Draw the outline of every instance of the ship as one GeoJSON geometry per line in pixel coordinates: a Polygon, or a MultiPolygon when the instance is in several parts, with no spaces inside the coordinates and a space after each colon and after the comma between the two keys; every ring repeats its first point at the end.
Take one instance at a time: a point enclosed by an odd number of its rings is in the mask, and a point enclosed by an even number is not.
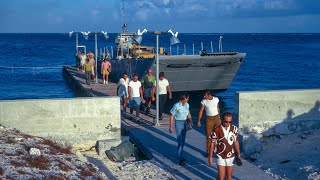
{"type": "MultiPolygon", "coordinates": [[[[222,91],[227,89],[231,83],[244,59],[246,57],[246,53],[236,52],[222,52],[222,36],[219,37],[219,52],[207,52],[202,49],[198,54],[179,54],[173,55],[172,51],[166,51],[161,46],[159,49],[159,72],[164,72],[165,78],[169,80],[171,91],[174,92],[188,92],[208,90],[217,91],[222,91]]],[[[112,71],[109,76],[109,80],[116,82],[121,78],[123,73],[126,72],[129,76],[129,77],[136,73],[140,79],[146,74],[148,69],[151,68],[156,76],[156,48],[152,46],[145,46],[138,44],[135,40],[136,33],[132,32],[128,32],[124,17],[124,10],[122,15],[123,15],[122,33],[118,34],[115,40],[116,46],[111,53],[112,55],[109,59],[112,65],[112,71]]]]}

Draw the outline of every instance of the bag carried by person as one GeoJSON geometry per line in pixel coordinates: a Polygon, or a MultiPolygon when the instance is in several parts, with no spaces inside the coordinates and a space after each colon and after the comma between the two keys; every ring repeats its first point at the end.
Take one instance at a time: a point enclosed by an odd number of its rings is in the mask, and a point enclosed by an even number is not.
{"type": "Polygon", "coordinates": [[[233,163],[239,166],[242,166],[242,162],[240,158],[236,157],[235,158],[233,163]]]}
{"type": "Polygon", "coordinates": [[[95,75],[91,74],[91,80],[94,80],[94,76],[95,75]]]}
{"type": "Polygon", "coordinates": [[[192,120],[187,120],[186,124],[186,128],[187,130],[191,130],[193,128],[193,124],[192,120]]]}

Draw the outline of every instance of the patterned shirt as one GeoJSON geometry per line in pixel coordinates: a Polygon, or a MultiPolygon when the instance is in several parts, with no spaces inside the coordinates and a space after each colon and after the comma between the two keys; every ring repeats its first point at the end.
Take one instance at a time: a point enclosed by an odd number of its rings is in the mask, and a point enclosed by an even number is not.
{"type": "Polygon", "coordinates": [[[216,155],[221,159],[225,159],[230,158],[235,156],[233,146],[235,141],[236,142],[238,138],[238,129],[236,126],[229,124],[231,125],[227,128],[226,128],[221,125],[214,129],[211,135],[212,142],[216,143],[217,149],[216,155]]]}
{"type": "Polygon", "coordinates": [[[175,120],[187,120],[187,119],[189,112],[189,105],[190,104],[186,103],[183,105],[180,101],[176,103],[175,103],[173,107],[170,111],[170,113],[174,116],[175,120]]]}

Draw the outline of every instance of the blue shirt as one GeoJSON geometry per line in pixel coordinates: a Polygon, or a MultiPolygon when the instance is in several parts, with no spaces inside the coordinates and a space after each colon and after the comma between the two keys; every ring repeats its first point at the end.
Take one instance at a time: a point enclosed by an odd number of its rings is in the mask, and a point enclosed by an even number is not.
{"type": "Polygon", "coordinates": [[[189,105],[190,104],[186,103],[183,105],[180,101],[176,103],[175,103],[173,107],[170,111],[170,113],[174,116],[175,120],[187,120],[187,119],[189,112],[189,105]]]}

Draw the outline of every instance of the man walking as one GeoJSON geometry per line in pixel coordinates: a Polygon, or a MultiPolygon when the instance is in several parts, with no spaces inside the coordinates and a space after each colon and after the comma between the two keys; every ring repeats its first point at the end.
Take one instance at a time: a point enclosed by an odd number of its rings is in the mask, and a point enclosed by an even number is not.
{"type": "Polygon", "coordinates": [[[126,114],[126,108],[128,100],[128,92],[129,80],[128,76],[126,72],[123,73],[123,78],[120,79],[118,83],[117,91],[117,95],[122,99],[123,103],[123,110],[126,114]]]}
{"type": "Polygon", "coordinates": [[[90,82],[92,70],[92,65],[89,61],[89,59],[86,59],[86,63],[84,64],[84,68],[86,76],[86,84],[89,85],[90,85],[90,82]]]}
{"type": "Polygon", "coordinates": [[[213,130],[213,129],[217,127],[221,124],[220,119],[219,99],[216,97],[212,96],[211,92],[210,91],[206,91],[204,94],[204,98],[201,102],[201,104],[198,116],[198,126],[201,127],[201,119],[203,114],[204,108],[206,112],[206,156],[208,156],[210,146],[211,142],[210,137],[213,130]]]}
{"type": "Polygon", "coordinates": [[[101,72],[103,79],[103,84],[108,84],[108,76],[110,71],[111,73],[111,63],[105,58],[103,62],[101,64],[101,72]]]}
{"type": "Polygon", "coordinates": [[[218,175],[217,179],[222,180],[226,178],[226,180],[231,180],[232,173],[233,169],[233,162],[235,158],[234,150],[234,148],[237,154],[237,158],[240,160],[240,150],[238,140],[238,128],[235,126],[231,124],[232,120],[232,114],[228,112],[226,112],[223,116],[223,121],[221,125],[214,129],[211,136],[212,141],[211,141],[209,153],[208,158],[208,165],[211,166],[212,164],[212,155],[216,145],[217,147],[217,151],[216,153],[217,157],[218,175]]]}
{"type": "MultiPolygon", "coordinates": [[[[166,102],[168,97],[167,93],[169,93],[169,99],[172,99],[172,95],[169,84],[168,80],[164,78],[164,72],[160,72],[159,75],[159,112],[160,120],[164,119],[163,118],[162,115],[164,108],[164,106],[166,102]]],[[[153,86],[152,93],[152,99],[154,99],[154,95],[156,91],[156,81],[155,81],[153,86]]]]}
{"type": "Polygon", "coordinates": [[[146,110],[146,114],[148,114],[150,113],[151,99],[152,88],[155,81],[155,77],[152,75],[152,71],[153,70],[149,69],[148,68],[147,75],[144,76],[141,81],[143,89],[145,101],[146,110]]]}
{"type": "Polygon", "coordinates": [[[183,166],[185,164],[185,160],[183,157],[183,149],[185,142],[186,134],[187,128],[186,130],[186,125],[187,121],[192,121],[192,118],[189,110],[189,106],[188,102],[190,96],[185,93],[183,93],[180,98],[180,101],[174,104],[173,108],[170,111],[171,114],[170,119],[170,123],[169,132],[173,134],[173,130],[172,128],[173,124],[173,120],[175,120],[175,129],[177,137],[178,146],[177,147],[177,157],[179,161],[179,165],[183,166]]]}
{"type": "Polygon", "coordinates": [[[131,81],[130,82],[128,86],[128,93],[130,101],[130,112],[132,115],[134,108],[136,111],[136,116],[138,120],[139,118],[139,109],[141,101],[143,101],[143,95],[142,90],[141,83],[142,82],[138,81],[138,76],[137,74],[133,74],[133,80],[131,81]]]}

